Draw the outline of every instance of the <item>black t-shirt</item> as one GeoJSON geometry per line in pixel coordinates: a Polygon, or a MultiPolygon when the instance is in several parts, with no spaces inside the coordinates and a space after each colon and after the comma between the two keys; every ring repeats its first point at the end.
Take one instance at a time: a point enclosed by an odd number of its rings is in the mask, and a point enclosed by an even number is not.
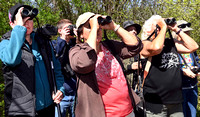
{"type": "Polygon", "coordinates": [[[161,53],[157,55],[152,57],[152,60],[150,69],[148,74],[145,80],[144,87],[144,96],[145,100],[152,103],[163,104],[170,104],[181,103],[182,101],[182,95],[181,86],[182,82],[181,77],[180,67],[178,54],[173,40],[171,39],[165,39],[164,47],[161,53]]]}

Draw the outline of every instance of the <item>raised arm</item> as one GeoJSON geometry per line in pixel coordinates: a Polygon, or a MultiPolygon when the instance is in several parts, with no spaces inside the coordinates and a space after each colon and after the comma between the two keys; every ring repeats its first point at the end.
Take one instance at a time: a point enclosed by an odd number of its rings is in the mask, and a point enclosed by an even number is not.
{"type": "MultiPolygon", "coordinates": [[[[144,47],[142,51],[141,50],[141,55],[145,57],[152,56],[159,54],[160,54],[163,48],[165,39],[165,35],[166,33],[167,27],[166,23],[165,23],[163,18],[160,18],[157,22],[157,24],[160,28],[161,29],[156,31],[158,31],[158,34],[156,38],[152,37],[152,38],[155,38],[150,41],[145,40],[143,41],[144,47]]],[[[153,30],[152,31],[153,33],[153,30]]]]}
{"type": "MultiPolygon", "coordinates": [[[[184,32],[183,31],[179,31],[181,32],[177,35],[182,39],[180,41],[176,40],[175,39],[175,44],[177,49],[179,53],[189,53],[193,52],[199,48],[198,44],[188,35],[184,32]]],[[[178,27],[177,30],[180,30],[178,27]]]]}

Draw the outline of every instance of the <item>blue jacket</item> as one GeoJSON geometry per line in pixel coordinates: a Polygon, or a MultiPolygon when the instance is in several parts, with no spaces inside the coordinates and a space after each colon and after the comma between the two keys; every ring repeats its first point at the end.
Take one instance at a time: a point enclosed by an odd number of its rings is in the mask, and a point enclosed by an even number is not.
{"type": "MultiPolygon", "coordinates": [[[[25,27],[17,25],[13,29],[9,39],[3,39],[0,44],[0,58],[4,65],[4,77],[6,82],[5,87],[5,91],[12,90],[5,93],[6,97],[7,96],[5,101],[6,105],[6,112],[10,115],[17,115],[17,113],[21,115],[29,115],[28,112],[32,116],[34,116],[36,108],[36,111],[47,107],[53,103],[52,96],[52,86],[50,86],[49,75],[50,67],[47,68],[46,64],[47,58],[43,58],[42,54],[41,54],[39,45],[34,33],[31,34],[32,42],[32,46],[28,45],[25,41],[25,35],[27,30],[25,27]],[[13,104],[19,101],[19,105],[13,104]],[[34,109],[28,109],[32,107],[34,109]]],[[[59,62],[55,57],[53,53],[53,49],[51,49],[53,61],[55,77],[58,90],[61,90],[64,94],[64,88],[62,85],[64,82],[64,78],[61,72],[61,68],[59,62]]]]}
{"type": "MultiPolygon", "coordinates": [[[[76,40],[74,37],[72,40],[71,38],[67,44],[65,40],[64,40],[59,37],[58,36],[57,40],[53,40],[52,42],[54,46],[55,50],[57,54],[57,56],[61,64],[63,74],[65,78],[65,83],[63,85],[65,89],[66,93],[66,95],[75,95],[76,89],[76,82],[75,78],[76,79],[75,75],[71,76],[66,73],[65,74],[65,69],[63,68],[67,65],[66,64],[70,65],[69,60],[69,52],[70,48],[71,48],[76,44],[76,40]]],[[[71,70],[71,67],[70,68],[71,70]]]]}

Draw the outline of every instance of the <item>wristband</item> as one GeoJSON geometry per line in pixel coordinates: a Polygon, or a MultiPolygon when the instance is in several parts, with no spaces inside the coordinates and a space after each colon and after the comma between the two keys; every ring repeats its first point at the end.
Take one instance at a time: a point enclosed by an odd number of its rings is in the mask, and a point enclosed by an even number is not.
{"type": "Polygon", "coordinates": [[[177,33],[176,31],[177,36],[182,30],[181,27],[180,29],[177,33]]]}
{"type": "Polygon", "coordinates": [[[116,25],[118,26],[114,29],[115,33],[120,27],[120,25],[116,25]]]}

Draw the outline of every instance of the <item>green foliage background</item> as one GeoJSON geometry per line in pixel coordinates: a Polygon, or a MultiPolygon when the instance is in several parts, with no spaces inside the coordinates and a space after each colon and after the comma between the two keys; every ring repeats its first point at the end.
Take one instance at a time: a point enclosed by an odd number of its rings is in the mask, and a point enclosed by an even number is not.
{"type": "MultiPolygon", "coordinates": [[[[22,3],[28,4],[35,7],[39,9],[39,15],[37,16],[39,20],[40,26],[46,24],[50,24],[55,25],[59,20],[64,18],[69,19],[75,24],[76,20],[80,14],[88,11],[105,15],[111,16],[114,21],[122,26],[122,23],[126,20],[132,20],[137,23],[141,25],[151,16],[155,14],[161,15],[163,18],[173,17],[179,20],[183,19],[187,21],[192,23],[192,27],[195,31],[192,31],[191,35],[199,45],[200,41],[200,36],[199,34],[200,30],[199,25],[200,27],[200,0],[34,0],[0,0],[0,37],[12,28],[9,26],[8,13],[8,9],[12,6],[19,2],[22,3]]],[[[2,75],[2,70],[0,70],[0,116],[4,116],[4,104],[3,97],[4,81],[2,75]]],[[[109,38],[118,39],[118,38],[113,32],[109,32],[108,35],[109,38]]],[[[37,27],[36,19],[34,26],[37,27]]],[[[197,107],[200,108],[200,106],[197,107]]],[[[0,64],[1,66],[1,61],[0,64]]]]}

